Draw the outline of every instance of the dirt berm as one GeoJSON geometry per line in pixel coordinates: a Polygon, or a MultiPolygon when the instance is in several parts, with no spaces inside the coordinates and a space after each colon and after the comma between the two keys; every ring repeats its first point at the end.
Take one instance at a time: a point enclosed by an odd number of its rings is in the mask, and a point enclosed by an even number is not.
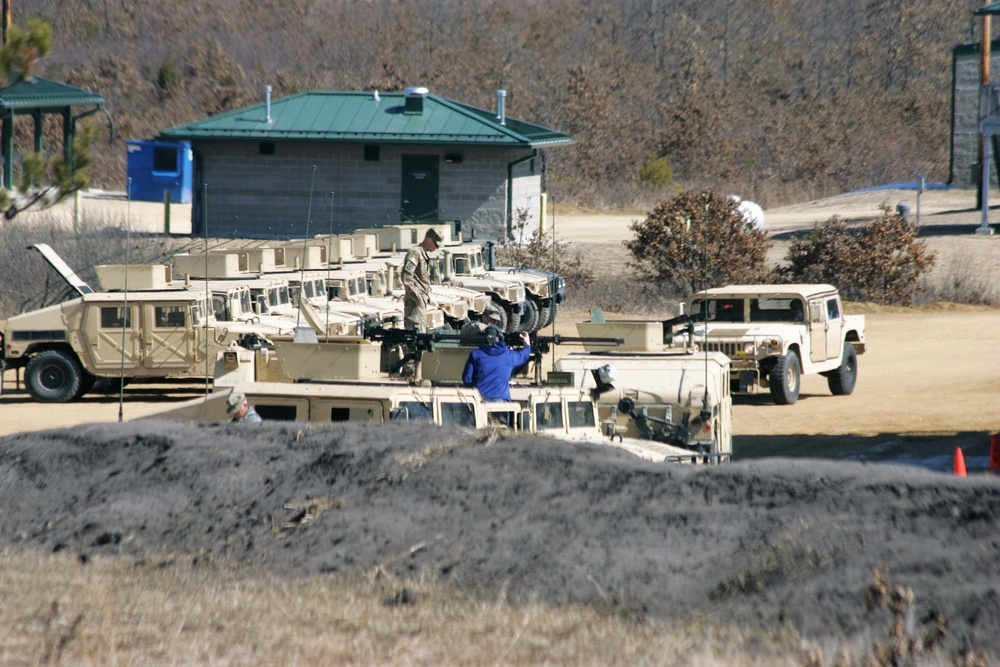
{"type": "Polygon", "coordinates": [[[889,613],[866,610],[866,594],[876,567],[887,564],[893,585],[911,587],[916,599],[915,632],[939,615],[948,621],[947,647],[996,653],[1000,645],[1000,480],[985,474],[960,477],[903,466],[777,458],[712,467],[651,464],[609,447],[570,445],[539,438],[487,439],[484,435],[410,424],[301,426],[267,424],[254,428],[220,425],[199,427],[160,421],[137,421],[11,435],[0,440],[0,541],[27,550],[127,557],[166,553],[259,566],[276,576],[379,570],[458,585],[494,599],[503,593],[510,601],[587,602],[642,617],[742,625],[769,634],[786,627],[816,641],[883,638],[889,613]]]}

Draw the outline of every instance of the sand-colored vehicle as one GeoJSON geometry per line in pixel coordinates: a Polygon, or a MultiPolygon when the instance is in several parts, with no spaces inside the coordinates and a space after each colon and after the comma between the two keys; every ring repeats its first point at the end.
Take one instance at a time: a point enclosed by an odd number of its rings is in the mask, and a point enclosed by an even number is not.
{"type": "Polygon", "coordinates": [[[527,291],[521,281],[514,279],[500,278],[486,272],[482,263],[482,257],[479,247],[449,246],[445,245],[438,248],[436,261],[432,265],[432,282],[466,288],[488,294],[493,302],[502,311],[501,326],[506,332],[518,332],[521,328],[521,322],[526,308],[534,308],[525,304],[527,291]]]}
{"type": "Polygon", "coordinates": [[[659,321],[635,320],[604,321],[595,308],[591,321],[578,323],[576,329],[585,340],[621,338],[622,344],[587,343],[582,352],[572,352],[559,358],[554,367],[572,387],[589,390],[595,397],[602,422],[614,424],[614,431],[636,438],[660,441],[722,460],[732,457],[732,400],[729,383],[730,361],[724,354],[674,344],[669,338],[670,327],[659,321]]]}
{"type": "Polygon", "coordinates": [[[838,290],[830,284],[758,285],[733,285],[696,292],[688,301],[686,317],[690,324],[685,335],[690,344],[698,344],[702,349],[723,352],[732,360],[732,389],[734,393],[752,393],[766,387],[777,404],[794,404],[799,397],[800,383],[802,374],[819,374],[826,377],[833,395],[847,395],[853,392],[858,374],[857,356],[866,352],[864,315],[845,315],[838,290]]]}
{"type": "Polygon", "coordinates": [[[24,369],[24,381],[30,395],[35,401],[64,402],[79,398],[92,389],[98,378],[152,378],[211,377],[216,353],[226,349],[231,339],[217,339],[219,333],[205,292],[177,286],[167,265],[145,265],[133,266],[107,265],[96,267],[99,280],[106,290],[96,292],[77,278],[73,283],[78,296],[59,303],[9,318],[2,336],[2,361],[5,368],[24,369]]]}
{"type": "Polygon", "coordinates": [[[429,367],[423,382],[418,384],[385,374],[381,369],[382,343],[362,338],[343,339],[322,343],[277,342],[271,347],[249,349],[233,346],[219,357],[214,393],[142,415],[142,419],[178,419],[203,422],[226,422],[226,400],[232,391],[244,394],[264,421],[334,422],[345,421],[383,422],[393,420],[426,421],[439,425],[469,428],[494,428],[617,447],[648,460],[665,461],[715,462],[719,459],[664,442],[632,437],[616,431],[612,422],[603,423],[589,389],[556,384],[520,382],[511,387],[512,401],[484,401],[476,389],[460,385],[453,369],[468,356],[469,347],[443,345],[424,354],[423,363],[429,367]]]}
{"type": "Polygon", "coordinates": [[[559,305],[566,300],[566,281],[564,277],[554,272],[543,269],[523,266],[519,267],[498,265],[496,257],[496,244],[491,241],[481,245],[482,261],[488,272],[503,277],[520,279],[527,291],[527,298],[537,312],[537,322],[533,316],[522,317],[521,330],[539,330],[552,324],[556,318],[559,305]]]}

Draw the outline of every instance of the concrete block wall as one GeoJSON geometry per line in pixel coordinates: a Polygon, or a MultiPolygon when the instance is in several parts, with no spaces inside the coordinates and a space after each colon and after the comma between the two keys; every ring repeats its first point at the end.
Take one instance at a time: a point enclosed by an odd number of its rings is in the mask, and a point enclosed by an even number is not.
{"type": "MultiPolygon", "coordinates": [[[[978,180],[980,105],[980,91],[979,52],[966,48],[956,51],[954,58],[953,91],[954,103],[952,123],[952,148],[950,180],[953,186],[959,188],[973,188],[977,186],[978,180]]],[[[990,67],[992,72],[1000,71],[1000,58],[995,45],[991,49],[990,67]]],[[[996,169],[991,164],[991,184],[997,185],[996,169]]]]}
{"type": "MultiPolygon", "coordinates": [[[[330,232],[336,233],[400,222],[402,155],[407,154],[439,155],[439,218],[462,220],[466,229],[475,228],[480,236],[495,236],[506,227],[507,164],[527,154],[526,150],[381,145],[379,161],[364,161],[364,144],[328,144],[276,143],[273,155],[261,155],[258,142],[201,141],[196,144],[202,165],[210,236],[241,236],[283,239],[330,232]],[[444,162],[445,154],[461,154],[461,162],[444,162]]],[[[534,226],[538,224],[538,196],[541,186],[537,159],[514,167],[514,209],[527,207],[534,226]]],[[[199,222],[194,231],[198,235],[205,233],[199,222]]],[[[201,209],[193,214],[200,221],[201,209]]]]}

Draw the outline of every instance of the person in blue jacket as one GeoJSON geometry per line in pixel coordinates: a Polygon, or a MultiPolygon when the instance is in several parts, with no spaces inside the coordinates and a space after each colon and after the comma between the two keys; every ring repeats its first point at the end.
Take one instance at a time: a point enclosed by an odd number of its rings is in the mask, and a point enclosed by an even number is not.
{"type": "Polygon", "coordinates": [[[484,399],[490,401],[511,401],[509,386],[512,370],[528,361],[531,350],[528,333],[521,332],[520,339],[524,346],[519,349],[511,349],[506,344],[499,329],[495,326],[489,326],[486,331],[488,342],[482,344],[470,353],[464,368],[462,379],[465,386],[477,388],[484,399]]]}

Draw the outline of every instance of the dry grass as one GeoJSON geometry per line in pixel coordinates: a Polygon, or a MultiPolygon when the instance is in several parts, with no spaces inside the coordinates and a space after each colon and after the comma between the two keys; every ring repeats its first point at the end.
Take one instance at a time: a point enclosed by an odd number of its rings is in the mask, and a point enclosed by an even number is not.
{"type": "Polygon", "coordinates": [[[85,563],[65,553],[44,557],[9,549],[0,556],[0,587],[5,603],[0,610],[5,639],[0,644],[0,665],[147,665],[170,664],[252,665],[382,664],[611,665],[671,664],[684,665],[796,665],[802,648],[788,632],[766,640],[774,649],[753,648],[750,639],[702,621],[679,629],[641,621],[593,608],[572,607],[553,609],[540,604],[513,607],[502,598],[487,602],[413,582],[392,581],[378,576],[350,580],[334,575],[295,579],[270,577],[264,572],[228,568],[216,563],[192,565],[192,558],[164,558],[137,563],[120,560],[96,560],[85,563]]]}

